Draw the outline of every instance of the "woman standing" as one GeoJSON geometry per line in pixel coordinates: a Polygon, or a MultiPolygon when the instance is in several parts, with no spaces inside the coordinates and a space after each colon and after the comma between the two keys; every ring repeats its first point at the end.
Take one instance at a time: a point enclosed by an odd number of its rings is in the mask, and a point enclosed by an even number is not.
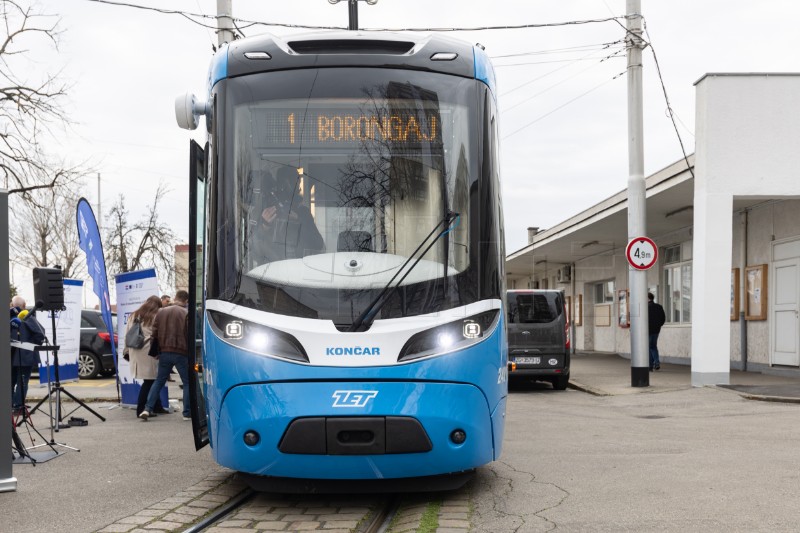
{"type": "MultiPolygon", "coordinates": [[[[140,324],[145,338],[144,345],[140,348],[126,347],[129,357],[131,374],[133,378],[143,380],[138,397],[136,414],[137,418],[144,409],[149,392],[157,376],[158,366],[158,359],[148,355],[151,343],[152,327],[156,315],[161,306],[161,299],[154,295],[149,297],[137,310],[128,317],[126,334],[137,320],[140,324]]],[[[167,413],[159,398],[155,407],[155,413],[167,413]]]]}

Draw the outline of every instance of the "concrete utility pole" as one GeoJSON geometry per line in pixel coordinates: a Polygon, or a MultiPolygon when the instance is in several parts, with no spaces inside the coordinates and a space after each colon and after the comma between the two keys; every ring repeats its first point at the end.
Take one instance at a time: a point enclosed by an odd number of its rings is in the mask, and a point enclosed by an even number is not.
{"type": "MultiPolygon", "coordinates": [[[[628,31],[626,37],[627,48],[628,108],[628,139],[629,161],[628,198],[628,240],[646,236],[646,187],[644,174],[643,118],[642,77],[642,31],[641,0],[626,0],[628,31]]],[[[638,270],[629,266],[631,361],[631,386],[636,387],[649,387],[649,348],[647,294],[647,270],[638,270]]]]}
{"type": "Polygon", "coordinates": [[[102,220],[101,197],[101,175],[98,171],[97,176],[97,212],[98,228],[102,235],[102,220]]]}
{"type": "Polygon", "coordinates": [[[232,12],[232,0],[217,0],[218,45],[219,46],[225,43],[230,43],[235,39],[232,12]]]}
{"type": "MultiPolygon", "coordinates": [[[[10,349],[10,329],[7,324],[0,328],[0,346],[4,355],[0,360],[0,413],[6,422],[0,424],[0,442],[4,442],[3,449],[0,453],[0,492],[16,491],[18,481],[13,476],[11,447],[12,439],[12,425],[8,423],[11,412],[11,357],[7,356],[10,349]]],[[[9,238],[8,195],[6,189],[0,189],[0,220],[4,221],[0,226],[0,303],[10,301],[8,282],[8,273],[9,238]]]]}

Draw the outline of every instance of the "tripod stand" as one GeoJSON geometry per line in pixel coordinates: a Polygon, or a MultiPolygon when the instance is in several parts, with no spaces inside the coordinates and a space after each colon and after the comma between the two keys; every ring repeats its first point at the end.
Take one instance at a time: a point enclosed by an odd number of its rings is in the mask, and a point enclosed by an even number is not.
{"type": "Polygon", "coordinates": [[[17,429],[24,425],[27,429],[32,445],[34,441],[31,431],[32,430],[40,437],[42,441],[47,442],[44,436],[35,426],[31,418],[31,413],[25,403],[24,384],[27,377],[23,375],[23,366],[22,357],[17,350],[32,348],[36,352],[52,349],[49,347],[45,347],[27,344],[28,343],[12,343],[12,353],[17,356],[15,365],[16,375],[16,384],[21,404],[12,414],[12,442],[21,460],[26,460],[35,466],[38,460],[32,456],[29,451],[42,446],[49,446],[54,455],[38,459],[46,461],[59,454],[52,444],[44,444],[33,446],[30,449],[25,447],[17,429]]]}
{"type": "Polygon", "coordinates": [[[50,385],[50,381],[49,364],[48,367],[48,379],[49,391],[30,412],[35,412],[43,404],[45,400],[49,400],[51,424],[51,444],[57,445],[78,451],[79,450],[54,441],[53,432],[62,429],[69,428],[70,426],[61,424],[64,418],[76,410],[82,407],[103,421],[106,419],[93,410],[85,403],[73,395],[62,386],[60,381],[59,370],[56,324],[55,313],[51,310],[51,319],[53,335],[53,361],[55,380],[54,384],[50,385]],[[66,415],[62,416],[61,393],[66,395],[79,405],[66,415]],[[55,417],[53,414],[53,398],[55,398],[55,417]]]}

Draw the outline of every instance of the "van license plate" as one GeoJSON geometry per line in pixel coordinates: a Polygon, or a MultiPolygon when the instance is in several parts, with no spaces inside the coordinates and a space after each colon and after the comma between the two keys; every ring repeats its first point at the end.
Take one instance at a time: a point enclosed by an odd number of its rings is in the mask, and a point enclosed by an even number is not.
{"type": "Polygon", "coordinates": [[[515,357],[515,362],[518,363],[541,364],[541,358],[539,357],[515,357]]]}

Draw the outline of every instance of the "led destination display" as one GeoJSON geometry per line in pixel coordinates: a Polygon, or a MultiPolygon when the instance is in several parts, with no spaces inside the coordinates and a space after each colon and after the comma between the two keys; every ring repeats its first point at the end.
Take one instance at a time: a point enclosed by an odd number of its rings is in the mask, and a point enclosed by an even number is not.
{"type": "Polygon", "coordinates": [[[256,111],[257,123],[254,127],[260,129],[260,135],[256,135],[256,144],[262,147],[309,145],[320,146],[356,145],[363,143],[384,143],[389,145],[414,147],[426,144],[441,144],[441,127],[438,113],[427,113],[416,110],[398,110],[383,114],[371,114],[349,109],[335,109],[302,109],[280,110],[269,109],[256,111]]]}

